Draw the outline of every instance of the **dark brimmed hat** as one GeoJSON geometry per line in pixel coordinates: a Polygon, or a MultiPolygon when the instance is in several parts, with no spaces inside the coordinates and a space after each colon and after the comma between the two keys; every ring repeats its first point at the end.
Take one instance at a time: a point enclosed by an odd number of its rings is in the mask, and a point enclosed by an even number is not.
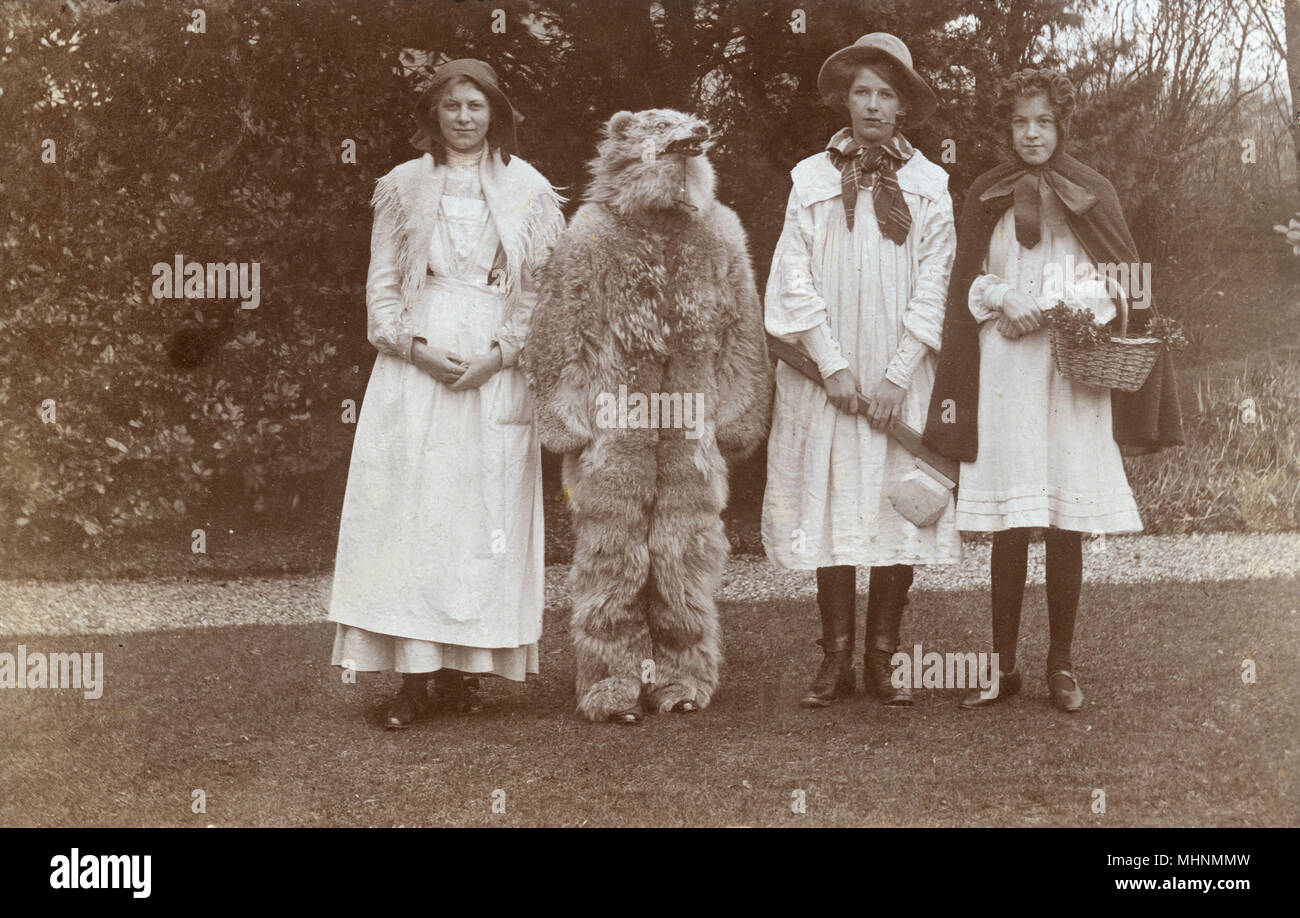
{"type": "Polygon", "coordinates": [[[937,99],[929,86],[913,68],[911,54],[902,40],[889,33],[877,32],[862,36],[853,44],[834,53],[824,62],[818,77],[818,88],[824,100],[834,108],[841,109],[845,107],[844,93],[858,68],[877,60],[886,60],[894,65],[894,69],[904,81],[904,86],[896,87],[904,99],[904,107],[908,114],[907,123],[913,127],[927,120],[937,108],[937,99]]]}
{"type": "Polygon", "coordinates": [[[434,110],[443,91],[451,81],[461,77],[467,77],[485,93],[491,105],[491,123],[488,134],[489,142],[510,154],[517,154],[516,123],[522,119],[500,88],[496,72],[488,63],[476,59],[456,59],[440,65],[436,70],[433,80],[420,97],[415,108],[418,129],[411,138],[412,146],[429,153],[435,146],[444,146],[434,110]]]}

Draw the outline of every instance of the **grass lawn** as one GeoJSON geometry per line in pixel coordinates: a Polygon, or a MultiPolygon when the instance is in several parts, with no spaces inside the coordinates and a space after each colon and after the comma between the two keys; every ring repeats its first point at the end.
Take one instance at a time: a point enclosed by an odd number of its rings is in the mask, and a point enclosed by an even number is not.
{"type": "MultiPolygon", "coordinates": [[[[882,709],[864,694],[823,712],[796,707],[817,660],[815,612],[810,601],[722,604],[728,656],[722,691],[713,706],[697,716],[654,716],[638,729],[585,723],[572,714],[573,659],[562,615],[550,615],[542,647],[543,673],[525,686],[494,681],[485,687],[485,711],[472,717],[423,720],[405,733],[386,733],[369,722],[397,679],[373,674],[350,686],[328,665],[332,625],[256,626],[119,635],[7,636],[2,650],[105,652],[104,698],[87,702],[77,691],[7,691],[0,731],[0,824],[7,825],[1034,825],[1295,826],[1300,820],[1300,592],[1294,579],[1272,581],[1091,587],[1085,594],[1074,659],[1088,700],[1079,715],[1058,714],[1047,702],[1042,680],[1046,625],[1042,587],[1027,590],[1020,664],[1028,675],[1022,695],[989,711],[961,712],[955,691],[919,690],[913,709],[882,709]],[[1242,684],[1240,662],[1249,657],[1258,665],[1258,683],[1242,684]],[[206,791],[207,813],[191,813],[192,790],[206,791]],[[794,790],[805,790],[807,814],[791,812],[794,790]],[[1091,812],[1093,790],[1106,793],[1105,815],[1091,812]],[[492,814],[492,793],[505,790],[506,813],[492,814]]],[[[905,622],[904,639],[941,652],[987,649],[986,593],[916,593],[905,622]]]]}

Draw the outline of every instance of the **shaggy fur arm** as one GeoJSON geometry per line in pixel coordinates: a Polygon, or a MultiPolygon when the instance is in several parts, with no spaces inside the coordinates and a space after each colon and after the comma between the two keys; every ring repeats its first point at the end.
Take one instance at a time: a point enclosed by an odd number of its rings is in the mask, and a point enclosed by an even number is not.
{"type": "Polygon", "coordinates": [[[738,218],[730,209],[720,206],[720,227],[725,234],[730,257],[725,288],[721,298],[725,325],[720,330],[716,367],[718,387],[717,439],[728,458],[744,458],[763,441],[767,433],[774,375],[767,353],[763,310],[756,288],[744,230],[738,218]]]}
{"type": "Polygon", "coordinates": [[[582,260],[582,243],[578,236],[580,221],[576,220],[564,234],[538,276],[537,297],[525,343],[520,353],[520,364],[533,391],[539,435],[545,448],[557,453],[575,452],[589,444],[592,436],[586,413],[586,386],[579,383],[582,373],[581,351],[585,310],[584,286],[575,281],[575,268],[582,260]]]}

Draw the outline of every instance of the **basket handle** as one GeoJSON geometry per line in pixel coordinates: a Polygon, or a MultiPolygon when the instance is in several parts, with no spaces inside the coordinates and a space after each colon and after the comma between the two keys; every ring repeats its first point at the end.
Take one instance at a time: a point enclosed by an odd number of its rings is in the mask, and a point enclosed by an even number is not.
{"type": "Polygon", "coordinates": [[[1108,294],[1113,283],[1118,292],[1118,296],[1112,296],[1113,301],[1117,302],[1120,319],[1120,338],[1128,337],[1129,314],[1127,293],[1119,283],[1108,273],[1098,272],[1105,279],[1108,294]]]}
{"type": "MultiPolygon", "coordinates": [[[[1111,283],[1118,289],[1119,296],[1112,298],[1118,302],[1119,313],[1121,322],[1120,331],[1120,337],[1128,337],[1129,316],[1128,299],[1127,293],[1121,285],[1107,272],[1100,275],[1105,278],[1109,293],[1111,283]]],[[[1153,298],[1148,294],[1152,317],[1160,318],[1160,313],[1153,298]]]]}

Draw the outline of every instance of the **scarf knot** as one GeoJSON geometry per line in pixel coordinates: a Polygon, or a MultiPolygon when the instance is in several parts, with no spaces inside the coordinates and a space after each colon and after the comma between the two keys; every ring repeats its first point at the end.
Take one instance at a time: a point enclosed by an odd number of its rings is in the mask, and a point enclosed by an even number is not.
{"type": "Polygon", "coordinates": [[[832,138],[827,148],[831,163],[841,172],[841,193],[848,229],[853,231],[858,188],[871,188],[874,211],[882,235],[898,245],[903,245],[911,228],[911,215],[897,180],[897,169],[913,156],[913,146],[898,132],[881,144],[864,148],[857,142],[849,128],[844,128],[832,138]]]}
{"type": "Polygon", "coordinates": [[[1034,248],[1041,239],[1044,196],[1050,193],[1072,212],[1077,215],[1085,212],[1097,203],[1098,197],[1086,188],[1068,179],[1048,163],[1033,165],[1023,164],[979,195],[982,202],[1012,194],[1017,241],[1026,248],[1034,248]]]}

